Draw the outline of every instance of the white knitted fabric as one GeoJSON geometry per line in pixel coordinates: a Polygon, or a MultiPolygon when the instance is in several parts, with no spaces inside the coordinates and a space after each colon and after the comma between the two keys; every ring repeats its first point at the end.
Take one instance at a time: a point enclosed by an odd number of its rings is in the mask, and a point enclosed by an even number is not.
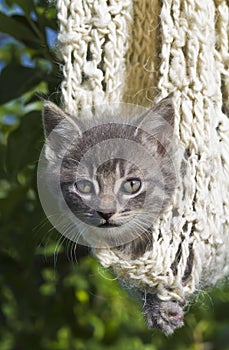
{"type": "Polygon", "coordinates": [[[148,290],[156,290],[161,299],[178,298],[189,295],[199,288],[208,285],[214,284],[229,273],[229,125],[227,117],[222,111],[224,99],[224,112],[228,109],[229,76],[227,69],[229,63],[228,44],[229,8],[226,0],[165,0],[161,2],[157,0],[109,0],[58,0],[57,4],[60,27],[59,40],[63,64],[64,79],[62,84],[63,106],[68,112],[73,113],[78,109],[102,103],[125,101],[146,105],[159,93],[162,98],[174,90],[174,103],[176,111],[175,133],[187,151],[187,173],[181,179],[170,206],[158,221],[152,226],[153,248],[137,260],[124,260],[116,250],[97,250],[96,254],[103,266],[110,267],[123,280],[133,286],[148,290]],[[192,271],[187,281],[182,281],[189,258],[192,265],[192,271]]]}

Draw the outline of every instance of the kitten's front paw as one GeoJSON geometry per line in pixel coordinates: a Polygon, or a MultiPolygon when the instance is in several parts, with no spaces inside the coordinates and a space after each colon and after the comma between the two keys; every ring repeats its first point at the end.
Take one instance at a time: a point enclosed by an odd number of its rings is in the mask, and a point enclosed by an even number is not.
{"type": "Polygon", "coordinates": [[[175,329],[179,328],[183,326],[184,310],[183,312],[184,301],[182,304],[177,301],[162,301],[156,296],[151,294],[147,294],[144,306],[144,311],[147,323],[149,328],[153,329],[154,328],[158,328],[167,335],[169,335],[173,333],[175,329]]]}

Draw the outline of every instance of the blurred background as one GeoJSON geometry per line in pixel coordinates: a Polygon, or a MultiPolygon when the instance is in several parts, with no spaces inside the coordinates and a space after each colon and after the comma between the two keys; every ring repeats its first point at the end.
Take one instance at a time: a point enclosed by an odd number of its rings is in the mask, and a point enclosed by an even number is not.
{"type": "Polygon", "coordinates": [[[190,302],[185,319],[185,326],[170,337],[166,337],[158,331],[147,330],[141,311],[141,305],[129,297],[112,274],[101,267],[86,247],[77,247],[62,238],[50,225],[43,212],[39,202],[36,186],[36,169],[40,151],[44,140],[42,130],[41,111],[42,107],[41,98],[48,98],[59,104],[60,99],[61,70],[56,48],[57,24],[55,2],[43,0],[0,0],[0,233],[0,350],[104,350],[160,350],[164,349],[195,350],[229,350],[229,288],[223,285],[212,291],[199,291],[190,302]]]}

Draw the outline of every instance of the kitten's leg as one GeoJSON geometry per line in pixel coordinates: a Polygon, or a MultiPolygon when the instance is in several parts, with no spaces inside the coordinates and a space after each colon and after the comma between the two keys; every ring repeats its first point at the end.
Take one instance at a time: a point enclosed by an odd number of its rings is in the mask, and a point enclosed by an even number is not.
{"type": "Polygon", "coordinates": [[[148,293],[144,299],[144,303],[143,308],[147,323],[149,328],[157,328],[163,331],[167,336],[173,333],[175,329],[179,328],[183,326],[183,321],[184,313],[183,308],[186,302],[183,299],[181,302],[175,301],[169,300],[171,301],[162,301],[155,295],[148,293]]]}

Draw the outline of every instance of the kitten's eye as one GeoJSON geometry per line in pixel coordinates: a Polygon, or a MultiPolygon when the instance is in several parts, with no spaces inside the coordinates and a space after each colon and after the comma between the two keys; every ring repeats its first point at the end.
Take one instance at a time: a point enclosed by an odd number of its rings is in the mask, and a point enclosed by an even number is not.
{"type": "Polygon", "coordinates": [[[94,192],[94,187],[92,183],[93,182],[91,182],[87,180],[80,180],[75,183],[76,190],[77,189],[80,193],[85,194],[90,194],[94,192]]]}
{"type": "Polygon", "coordinates": [[[123,191],[128,194],[134,194],[138,192],[140,190],[141,186],[141,181],[138,179],[130,179],[126,181],[125,181],[122,186],[123,191]]]}

